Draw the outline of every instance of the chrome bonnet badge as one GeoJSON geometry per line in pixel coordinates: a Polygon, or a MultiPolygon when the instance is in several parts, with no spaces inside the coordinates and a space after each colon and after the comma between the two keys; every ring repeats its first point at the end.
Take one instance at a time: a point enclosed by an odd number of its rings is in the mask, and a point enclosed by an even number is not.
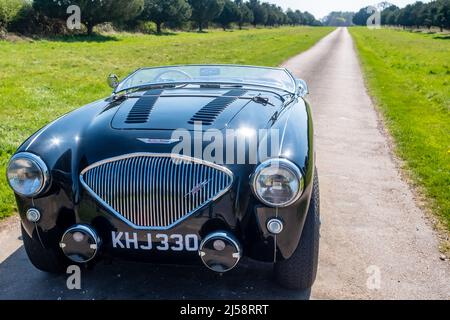
{"type": "Polygon", "coordinates": [[[163,144],[167,145],[177,143],[181,141],[181,139],[160,139],[142,138],[138,138],[137,140],[147,144],[163,144]]]}
{"type": "Polygon", "coordinates": [[[212,179],[211,179],[204,181],[193,187],[193,189],[188,193],[184,196],[185,198],[191,195],[194,195],[198,193],[212,181],[212,179]]]}

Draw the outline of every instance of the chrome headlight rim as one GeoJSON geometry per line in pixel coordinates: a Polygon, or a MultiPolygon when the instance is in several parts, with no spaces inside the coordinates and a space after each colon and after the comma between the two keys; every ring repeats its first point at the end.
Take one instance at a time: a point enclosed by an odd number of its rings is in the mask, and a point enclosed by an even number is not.
{"type": "Polygon", "coordinates": [[[276,208],[284,208],[290,206],[299,200],[302,195],[303,195],[305,182],[304,177],[297,165],[296,165],[291,161],[287,159],[283,158],[272,158],[274,159],[269,159],[261,163],[256,169],[251,178],[251,186],[252,192],[257,199],[265,205],[269,207],[276,208]],[[288,170],[295,175],[298,180],[299,184],[299,188],[295,196],[290,200],[283,203],[277,204],[272,203],[264,199],[257,191],[256,183],[259,176],[263,169],[279,164],[278,166],[288,170]]]}
{"type": "Polygon", "coordinates": [[[29,198],[33,198],[38,196],[46,190],[49,185],[50,181],[50,173],[47,166],[43,160],[38,156],[32,153],[26,152],[21,152],[16,154],[12,157],[8,163],[7,170],[6,169],[7,180],[9,185],[15,193],[21,196],[29,198]],[[11,185],[10,180],[8,176],[8,173],[13,162],[20,159],[28,160],[32,162],[40,169],[42,176],[42,181],[40,187],[34,193],[30,194],[25,194],[15,189],[13,185],[11,185]]]}

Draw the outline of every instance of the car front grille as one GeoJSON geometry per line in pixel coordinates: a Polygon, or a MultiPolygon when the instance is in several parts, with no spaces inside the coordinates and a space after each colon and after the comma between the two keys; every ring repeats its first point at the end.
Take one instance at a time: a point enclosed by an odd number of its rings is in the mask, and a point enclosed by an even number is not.
{"type": "Polygon", "coordinates": [[[144,154],[131,154],[99,162],[83,170],[80,177],[81,183],[94,198],[133,227],[142,228],[167,229],[177,224],[210,202],[215,200],[224,194],[231,188],[233,177],[232,172],[223,167],[199,160],[178,155],[144,154]]]}

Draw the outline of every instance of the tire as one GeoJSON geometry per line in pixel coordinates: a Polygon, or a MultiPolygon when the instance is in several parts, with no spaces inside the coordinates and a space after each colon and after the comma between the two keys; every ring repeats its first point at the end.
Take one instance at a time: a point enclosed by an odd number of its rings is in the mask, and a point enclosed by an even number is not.
{"type": "Polygon", "coordinates": [[[289,259],[275,263],[274,270],[277,282],[284,287],[291,289],[302,290],[307,290],[311,288],[315,281],[317,273],[319,252],[320,224],[320,206],[319,183],[317,169],[314,178],[312,196],[305,223],[299,244],[294,253],[289,259]]]}
{"type": "Polygon", "coordinates": [[[41,242],[37,239],[31,238],[21,225],[22,234],[25,250],[32,264],[38,269],[45,272],[49,273],[58,274],[65,273],[67,268],[70,264],[63,254],[54,249],[47,249],[42,246],[41,242]]]}

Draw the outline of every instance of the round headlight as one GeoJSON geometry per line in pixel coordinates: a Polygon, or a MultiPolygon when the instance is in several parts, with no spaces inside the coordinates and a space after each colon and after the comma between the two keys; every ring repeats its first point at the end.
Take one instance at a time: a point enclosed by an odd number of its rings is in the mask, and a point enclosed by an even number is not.
{"type": "Polygon", "coordinates": [[[18,194],[27,197],[33,197],[39,195],[47,186],[49,179],[49,173],[46,165],[38,156],[28,153],[18,153],[10,161],[7,170],[7,179],[12,189],[18,194]]]}
{"type": "Polygon", "coordinates": [[[303,176],[297,166],[288,160],[284,159],[271,159],[261,164],[256,170],[253,176],[252,181],[253,192],[260,201],[265,204],[272,207],[285,207],[290,205],[297,201],[303,192],[304,184],[303,176]]]}

